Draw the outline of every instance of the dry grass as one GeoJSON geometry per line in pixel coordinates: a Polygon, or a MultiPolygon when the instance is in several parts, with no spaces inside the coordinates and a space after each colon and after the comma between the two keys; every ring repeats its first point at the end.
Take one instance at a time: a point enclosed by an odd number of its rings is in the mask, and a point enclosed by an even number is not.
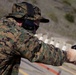
{"type": "Polygon", "coordinates": [[[51,20],[57,23],[58,23],[58,19],[55,13],[53,12],[54,13],[49,12],[49,15],[48,15],[51,20]]]}

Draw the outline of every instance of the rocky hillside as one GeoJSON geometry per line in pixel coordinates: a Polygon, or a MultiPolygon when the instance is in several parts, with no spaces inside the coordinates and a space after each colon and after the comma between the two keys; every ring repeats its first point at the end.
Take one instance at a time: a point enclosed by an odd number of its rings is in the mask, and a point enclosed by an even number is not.
{"type": "Polygon", "coordinates": [[[44,15],[45,17],[50,19],[50,22],[45,24],[40,24],[40,27],[38,31],[37,30],[38,34],[40,32],[48,34],[50,36],[55,36],[60,37],[60,36],[69,38],[75,40],[76,40],[76,0],[0,0],[0,17],[2,17],[2,16],[7,14],[11,12],[12,4],[17,2],[26,1],[38,6],[39,6],[40,10],[41,9],[43,17],[44,15]]]}

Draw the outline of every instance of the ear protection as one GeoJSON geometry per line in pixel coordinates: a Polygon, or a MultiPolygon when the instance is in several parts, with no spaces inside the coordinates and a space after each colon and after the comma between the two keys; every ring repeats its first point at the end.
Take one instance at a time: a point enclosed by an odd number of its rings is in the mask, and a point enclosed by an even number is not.
{"type": "Polygon", "coordinates": [[[22,27],[28,30],[31,30],[36,31],[37,30],[39,26],[35,25],[34,21],[33,20],[29,20],[27,19],[23,21],[23,23],[22,27]]]}

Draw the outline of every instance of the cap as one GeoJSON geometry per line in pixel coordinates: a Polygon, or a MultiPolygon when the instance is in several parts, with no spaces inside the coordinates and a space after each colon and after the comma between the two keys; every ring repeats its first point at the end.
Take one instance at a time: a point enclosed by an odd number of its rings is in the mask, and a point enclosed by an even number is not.
{"type": "Polygon", "coordinates": [[[37,6],[33,6],[32,4],[26,2],[22,2],[20,3],[14,4],[12,8],[12,13],[11,13],[7,16],[11,17],[22,18],[24,18],[32,20],[40,20],[40,22],[45,23],[49,22],[49,19],[47,19],[41,16],[41,11],[37,6]]]}

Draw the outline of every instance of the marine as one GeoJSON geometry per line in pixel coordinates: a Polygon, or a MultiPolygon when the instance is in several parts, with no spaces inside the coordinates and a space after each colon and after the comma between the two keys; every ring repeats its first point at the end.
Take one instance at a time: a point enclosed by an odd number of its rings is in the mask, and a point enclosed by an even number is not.
{"type": "Polygon", "coordinates": [[[21,59],[22,58],[28,59],[31,62],[38,62],[51,65],[56,66],[60,66],[65,62],[71,63],[76,62],[76,58],[75,60],[76,54],[76,50],[72,49],[71,49],[67,51],[63,51],[58,48],[56,48],[56,47],[52,45],[46,44],[42,41],[41,41],[36,37],[34,35],[39,26],[39,22],[49,22],[49,20],[42,17],[41,14],[40,9],[38,7],[34,6],[33,6],[30,4],[26,2],[23,2],[15,4],[14,5],[12,9],[12,13],[5,17],[0,20],[0,75],[18,75],[19,67],[21,59]],[[25,13],[28,12],[25,10],[28,9],[29,14],[25,13]],[[31,10],[34,13],[30,13],[31,10]],[[32,6],[31,8],[30,10],[30,6],[32,6]],[[28,24],[28,28],[27,26],[28,24]],[[27,8],[26,7],[27,5],[27,8]],[[25,15],[26,14],[28,15],[25,15]]]}

